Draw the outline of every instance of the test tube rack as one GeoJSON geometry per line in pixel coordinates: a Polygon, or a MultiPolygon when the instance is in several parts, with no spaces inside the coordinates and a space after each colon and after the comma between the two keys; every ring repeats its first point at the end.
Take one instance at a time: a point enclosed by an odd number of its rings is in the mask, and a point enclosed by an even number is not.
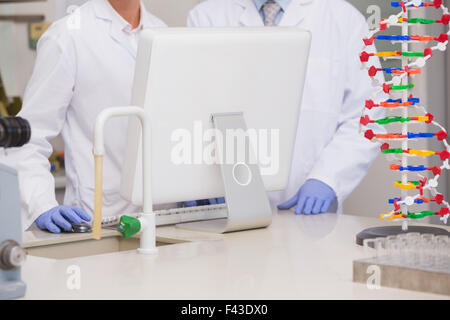
{"type": "Polygon", "coordinates": [[[364,242],[365,259],[357,260],[353,262],[353,278],[354,282],[365,283],[371,288],[391,287],[446,295],[450,295],[450,233],[440,235],[436,236],[432,234],[423,234],[412,232],[395,236],[390,236],[385,238],[367,239],[364,242]]]}
{"type": "Polygon", "coordinates": [[[366,284],[369,289],[377,289],[384,287],[395,288],[450,296],[450,270],[433,267],[416,267],[384,262],[381,258],[374,257],[366,259],[353,261],[353,282],[366,284]]]}

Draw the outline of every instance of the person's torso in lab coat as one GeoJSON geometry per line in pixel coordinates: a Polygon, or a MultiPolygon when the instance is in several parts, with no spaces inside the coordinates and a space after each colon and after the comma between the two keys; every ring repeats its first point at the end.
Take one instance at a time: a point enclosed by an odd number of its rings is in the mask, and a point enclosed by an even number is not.
{"type": "MultiPolygon", "coordinates": [[[[62,135],[65,142],[65,151],[67,182],[65,204],[81,207],[88,212],[93,212],[94,176],[94,170],[92,153],[95,119],[104,108],[130,105],[136,58],[136,49],[129,37],[114,21],[109,20],[110,12],[105,11],[104,0],[94,0],[79,8],[80,28],[75,28],[69,32],[71,48],[74,52],[76,64],[75,82],[72,99],[67,110],[66,121],[62,131],[62,135]]],[[[121,213],[131,213],[137,209],[121,198],[119,194],[122,164],[126,147],[128,118],[117,118],[109,121],[105,128],[104,193],[103,200],[105,216],[121,213]]],[[[147,13],[147,18],[154,27],[165,27],[161,21],[147,13]]],[[[56,33],[68,23],[68,17],[56,23],[54,27],[55,31],[48,30],[56,33]]],[[[67,36],[66,32],[61,36],[67,36]]]]}
{"type": "MultiPolygon", "coordinates": [[[[298,27],[312,32],[312,41],[300,118],[290,178],[288,187],[282,192],[272,193],[271,198],[272,202],[279,203],[293,196],[304,182],[325,147],[333,138],[336,132],[345,91],[346,73],[344,69],[347,61],[346,50],[348,45],[345,40],[349,24],[356,23],[361,24],[361,20],[343,22],[347,13],[356,11],[351,5],[343,1],[303,0],[292,0],[287,10],[283,15],[279,23],[280,27],[298,27]]],[[[208,26],[263,27],[263,21],[252,0],[209,0],[197,6],[191,13],[188,19],[188,25],[204,27],[208,26]]]]}

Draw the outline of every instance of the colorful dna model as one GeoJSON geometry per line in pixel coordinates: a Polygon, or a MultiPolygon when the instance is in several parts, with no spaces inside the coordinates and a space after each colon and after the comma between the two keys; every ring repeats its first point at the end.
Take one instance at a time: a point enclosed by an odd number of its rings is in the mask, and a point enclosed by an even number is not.
{"type": "Polygon", "coordinates": [[[449,169],[450,146],[447,141],[447,132],[420,103],[420,99],[412,95],[411,91],[414,87],[414,83],[410,83],[410,77],[420,74],[421,70],[432,57],[435,51],[445,51],[449,41],[450,27],[448,32],[436,36],[426,36],[410,35],[409,30],[411,25],[442,24],[449,27],[450,17],[448,8],[443,5],[441,0],[430,2],[419,0],[409,1],[391,2],[391,6],[401,8],[400,12],[380,21],[379,27],[371,31],[364,40],[364,46],[360,59],[376,87],[378,87],[372,98],[366,101],[360,122],[360,128],[364,133],[365,138],[382,144],[381,150],[393,163],[389,169],[401,173],[401,180],[395,182],[395,187],[401,190],[401,197],[390,199],[389,203],[395,208],[390,212],[380,216],[383,221],[402,220],[406,229],[408,219],[420,219],[430,216],[438,215],[445,224],[450,216],[450,205],[437,190],[439,178],[444,169],[449,169]],[[414,149],[409,144],[420,139],[436,139],[444,144],[442,150],[435,151],[414,149]],[[442,13],[439,20],[409,17],[411,10],[428,9],[434,9],[442,13]],[[384,125],[401,124],[401,133],[395,133],[377,134],[367,126],[371,124],[384,125]],[[374,45],[375,41],[389,41],[394,45],[401,44],[401,51],[377,52],[374,45]],[[372,57],[379,57],[383,59],[399,59],[402,67],[394,68],[387,68],[377,67],[378,60],[372,57]],[[410,212],[410,207],[432,202],[440,207],[438,211],[432,211],[410,212]],[[411,157],[430,158],[441,165],[428,166],[424,165],[411,165],[410,161],[411,157]],[[373,120],[368,113],[375,108],[383,108],[390,116],[373,120]],[[413,132],[409,130],[411,126],[418,123],[427,124],[432,128],[430,132],[413,132]],[[390,27],[401,27],[401,35],[377,35],[380,31],[389,30],[390,27]],[[409,51],[409,44],[423,43],[427,46],[424,50],[419,52],[409,51]],[[393,78],[385,83],[380,83],[376,78],[379,71],[393,78]],[[383,101],[373,101],[384,92],[389,95],[390,99],[383,101]],[[415,180],[408,180],[408,173],[413,173],[419,177],[415,180]],[[417,191],[415,195],[408,195],[411,190],[417,191]],[[412,115],[411,111],[418,115],[412,115]]]}

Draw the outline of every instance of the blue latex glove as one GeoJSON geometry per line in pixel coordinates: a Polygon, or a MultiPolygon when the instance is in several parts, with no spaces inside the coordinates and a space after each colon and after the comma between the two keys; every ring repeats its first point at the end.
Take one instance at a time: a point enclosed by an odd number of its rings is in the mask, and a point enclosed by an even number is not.
{"type": "Polygon", "coordinates": [[[57,234],[61,233],[61,229],[68,230],[72,229],[71,223],[80,224],[84,222],[81,220],[91,221],[91,217],[81,209],[73,207],[67,206],[58,206],[44,213],[37,218],[35,222],[38,227],[42,230],[46,230],[52,233],[56,233],[57,234]]]}
{"type": "Polygon", "coordinates": [[[277,209],[284,210],[288,210],[295,206],[296,206],[295,213],[298,215],[303,213],[307,215],[323,213],[327,213],[336,196],[335,191],[328,185],[316,179],[308,179],[305,183],[299,190],[296,195],[284,203],[279,205],[277,209]]]}
{"type": "Polygon", "coordinates": [[[201,200],[184,202],[184,206],[187,207],[192,207],[208,205],[223,204],[225,203],[225,198],[212,198],[214,199],[201,200]]]}

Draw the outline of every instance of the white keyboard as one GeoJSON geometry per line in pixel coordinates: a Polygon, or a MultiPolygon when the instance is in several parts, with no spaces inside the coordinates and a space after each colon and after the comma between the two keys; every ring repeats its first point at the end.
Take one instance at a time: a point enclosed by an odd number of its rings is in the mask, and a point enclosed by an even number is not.
{"type": "MultiPolygon", "coordinates": [[[[213,205],[193,207],[173,208],[175,209],[159,210],[155,211],[156,215],[156,225],[158,226],[171,225],[180,223],[191,222],[224,218],[228,216],[227,208],[226,204],[220,204],[218,205],[213,205]]],[[[102,220],[102,227],[112,227],[118,225],[122,215],[116,216],[104,217],[102,220]]],[[[136,218],[140,218],[142,214],[125,214],[128,216],[136,218]]]]}

